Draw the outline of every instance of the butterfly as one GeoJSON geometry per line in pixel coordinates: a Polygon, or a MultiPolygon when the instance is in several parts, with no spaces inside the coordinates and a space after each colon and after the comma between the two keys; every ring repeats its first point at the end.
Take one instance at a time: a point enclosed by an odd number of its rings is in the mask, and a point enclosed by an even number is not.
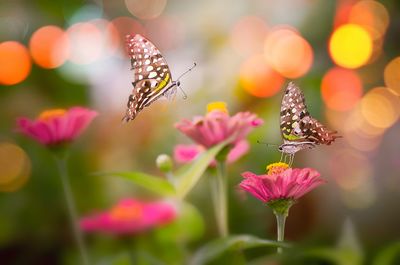
{"type": "Polygon", "coordinates": [[[284,143],[279,146],[279,150],[282,154],[289,155],[289,164],[293,163],[294,154],[299,151],[305,149],[311,149],[321,144],[330,145],[336,138],[340,138],[342,136],[337,135],[337,131],[332,131],[310,115],[307,109],[303,92],[291,81],[287,86],[285,90],[281,105],[280,116],[280,123],[281,135],[284,143]]]}
{"type": "Polygon", "coordinates": [[[184,73],[175,81],[173,81],[169,67],[165,59],[161,54],[158,48],[146,38],[138,34],[134,35],[126,35],[126,48],[131,61],[131,69],[134,73],[133,90],[128,99],[127,108],[126,113],[122,120],[126,122],[133,120],[142,109],[149,106],[162,96],[168,96],[175,94],[178,86],[184,94],[185,99],[186,95],[180,87],[180,83],[179,78],[193,69],[196,64],[184,73]]]}

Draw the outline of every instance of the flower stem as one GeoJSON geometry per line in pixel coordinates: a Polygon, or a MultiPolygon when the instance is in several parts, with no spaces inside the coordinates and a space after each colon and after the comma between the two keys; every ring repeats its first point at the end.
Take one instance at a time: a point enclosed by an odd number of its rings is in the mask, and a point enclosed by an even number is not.
{"type": "Polygon", "coordinates": [[[71,190],[69,182],[66,161],[66,159],[57,157],[56,159],[59,172],[63,187],[65,197],[70,218],[70,220],[74,235],[76,241],[79,249],[83,265],[89,265],[89,260],[87,251],[84,243],[83,236],[77,222],[77,216],[74,199],[71,190]]]}
{"type": "Polygon", "coordinates": [[[217,224],[220,236],[225,237],[229,234],[227,218],[228,214],[227,201],[227,181],[225,171],[225,163],[218,161],[217,164],[217,174],[214,182],[211,183],[212,187],[211,186],[215,215],[217,220],[217,224]]]}
{"type": "MultiPolygon", "coordinates": [[[[279,242],[283,242],[284,240],[285,220],[286,221],[287,214],[277,213],[275,213],[277,222],[277,241],[279,242]]],[[[282,247],[278,247],[277,249],[277,253],[282,253],[283,251],[282,247]]]]}

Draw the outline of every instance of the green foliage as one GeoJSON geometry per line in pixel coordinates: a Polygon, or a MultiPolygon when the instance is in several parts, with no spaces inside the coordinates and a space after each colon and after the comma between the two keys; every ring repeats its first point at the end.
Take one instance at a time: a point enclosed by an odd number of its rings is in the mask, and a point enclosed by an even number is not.
{"type": "Polygon", "coordinates": [[[171,241],[171,240],[175,243],[188,243],[199,239],[203,236],[204,232],[204,226],[205,226],[203,218],[198,210],[192,205],[183,201],[180,206],[180,212],[179,217],[176,221],[169,225],[158,230],[156,234],[157,240],[162,242],[171,241]]]}
{"type": "Polygon", "coordinates": [[[147,174],[140,172],[119,172],[115,173],[110,173],[110,175],[118,176],[128,180],[139,186],[148,190],[161,196],[171,196],[175,194],[175,190],[173,186],[167,181],[159,177],[147,174]]]}
{"type": "Polygon", "coordinates": [[[201,265],[206,264],[216,258],[222,255],[228,251],[235,250],[242,250],[251,248],[262,247],[288,247],[288,244],[282,243],[276,241],[261,239],[254,236],[248,235],[238,235],[234,236],[230,236],[225,238],[220,238],[210,242],[196,251],[191,260],[190,265],[201,265]]]}
{"type": "Polygon", "coordinates": [[[211,148],[205,152],[201,154],[199,158],[192,163],[181,171],[176,174],[177,183],[176,187],[177,191],[177,196],[180,198],[184,198],[190,191],[200,179],[209,165],[215,158],[218,153],[226,146],[229,140],[227,140],[211,148]]]}
{"type": "Polygon", "coordinates": [[[395,263],[396,261],[396,256],[397,258],[397,262],[399,262],[400,250],[400,242],[396,242],[386,247],[378,253],[372,264],[375,265],[388,265],[397,264],[399,263],[395,263]]]}

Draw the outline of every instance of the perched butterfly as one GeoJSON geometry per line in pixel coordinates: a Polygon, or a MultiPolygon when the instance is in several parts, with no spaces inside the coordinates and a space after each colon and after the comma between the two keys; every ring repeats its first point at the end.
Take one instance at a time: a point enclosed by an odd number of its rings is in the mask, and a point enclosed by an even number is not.
{"type": "Polygon", "coordinates": [[[289,159],[290,165],[293,161],[294,154],[299,151],[305,149],[311,149],[321,144],[330,145],[336,138],[340,138],[341,136],[336,135],[337,131],[331,131],[317,120],[310,115],[305,104],[305,100],[303,92],[292,82],[290,82],[287,87],[284,94],[281,105],[280,118],[280,126],[283,143],[279,146],[279,150],[284,154],[289,155],[289,159]]]}
{"type": "Polygon", "coordinates": [[[123,121],[127,122],[131,120],[134,120],[138,113],[145,107],[147,107],[162,96],[169,96],[176,93],[176,88],[180,86],[179,78],[191,70],[192,70],[195,65],[184,73],[175,81],[173,81],[170,70],[166,61],[154,44],[153,44],[143,36],[136,34],[135,36],[127,35],[126,38],[126,45],[131,61],[131,68],[134,72],[133,90],[128,99],[126,115],[124,116],[123,121]]]}

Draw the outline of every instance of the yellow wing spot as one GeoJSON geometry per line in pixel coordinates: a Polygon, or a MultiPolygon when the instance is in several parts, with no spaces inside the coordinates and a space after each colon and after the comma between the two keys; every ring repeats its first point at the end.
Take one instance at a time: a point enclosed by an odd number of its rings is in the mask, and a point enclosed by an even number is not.
{"type": "Polygon", "coordinates": [[[170,80],[170,76],[169,73],[167,73],[164,79],[160,81],[159,85],[155,88],[155,91],[157,91],[163,88],[168,84],[170,80]]]}

